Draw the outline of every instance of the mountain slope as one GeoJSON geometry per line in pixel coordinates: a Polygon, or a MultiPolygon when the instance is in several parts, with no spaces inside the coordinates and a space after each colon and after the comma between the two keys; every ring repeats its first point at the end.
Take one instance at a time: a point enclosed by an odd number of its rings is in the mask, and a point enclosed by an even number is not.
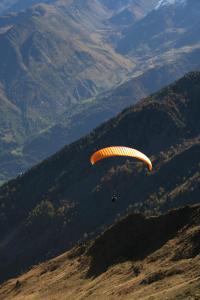
{"type": "Polygon", "coordinates": [[[19,11],[27,9],[27,8],[39,3],[51,3],[55,1],[56,0],[31,0],[27,1],[23,0],[1,0],[0,7],[0,15],[7,14],[7,13],[19,11]]]}
{"type": "Polygon", "coordinates": [[[112,117],[126,107],[131,105],[139,99],[156,91],[167,83],[170,83],[178,77],[180,77],[190,70],[197,68],[199,61],[199,56],[200,50],[197,49],[183,55],[173,62],[170,62],[163,66],[156,66],[140,75],[123,83],[117,87],[110,90],[99,95],[94,98],[68,106],[68,111],[63,113],[57,121],[40,133],[31,136],[22,144],[20,149],[12,152],[10,156],[7,155],[7,160],[0,167],[0,171],[2,175],[2,180],[10,173],[13,177],[17,174],[24,171],[41,160],[53,154],[67,144],[74,141],[84,135],[90,132],[91,130],[104,121],[112,117]]]}
{"type": "Polygon", "coordinates": [[[141,75],[129,80],[114,88],[95,97],[94,101],[84,101],[72,109],[73,113],[65,112],[60,119],[60,122],[54,125],[35,137],[34,136],[25,143],[23,149],[24,158],[34,158],[35,162],[53,154],[67,144],[74,141],[89,132],[104,121],[112,117],[123,109],[133,104],[138,100],[154,92],[172,82],[178,77],[183,76],[191,67],[191,72],[199,62],[200,49],[187,54],[176,60],[176,63],[170,63],[163,66],[155,67],[145,72],[141,75]]]}
{"type": "MultiPolygon", "coordinates": [[[[92,1],[68,0],[60,0],[36,5],[22,12],[8,14],[0,17],[0,95],[3,95],[10,107],[15,105],[18,113],[16,122],[6,122],[4,112],[5,100],[0,100],[0,117],[1,121],[0,144],[0,182],[5,181],[16,176],[69,143],[89,132],[96,126],[119,113],[121,109],[132,104],[139,99],[146,96],[190,71],[199,69],[199,6],[194,1],[194,9],[190,6],[185,17],[185,8],[169,5],[152,10],[157,4],[158,0],[129,0],[125,1],[99,0],[92,1]],[[120,89],[116,89],[120,94],[113,96],[113,89],[122,84],[122,86],[134,85],[129,96],[120,93],[120,89]]],[[[6,119],[12,120],[12,110],[6,109],[6,119]]]]}
{"type": "Polygon", "coordinates": [[[134,56],[139,56],[145,52],[147,57],[151,57],[155,58],[164,52],[169,51],[176,53],[179,48],[179,51],[185,47],[194,47],[195,45],[199,45],[198,33],[200,29],[199,25],[200,9],[200,5],[199,1],[193,0],[187,0],[184,5],[178,5],[179,1],[176,2],[170,5],[162,6],[162,5],[157,9],[152,10],[146,17],[136,24],[124,30],[124,34],[118,44],[117,48],[120,53],[128,54],[134,56]]]}
{"type": "MultiPolygon", "coordinates": [[[[101,9],[97,2],[85,3],[85,7],[81,7],[80,14],[77,18],[73,5],[64,9],[59,6],[39,5],[14,15],[2,16],[0,20],[0,95],[3,95],[10,107],[14,105],[19,112],[18,119],[19,123],[9,125],[6,120],[12,119],[12,111],[7,110],[7,118],[3,123],[4,117],[2,107],[0,117],[2,121],[0,147],[2,153],[7,152],[10,158],[8,161],[19,160],[23,155],[21,148],[26,138],[47,128],[52,122],[56,122],[61,114],[72,104],[79,103],[83,99],[90,97],[111,86],[123,78],[130,68],[130,61],[115,53],[108,44],[102,43],[101,34],[96,32],[103,26],[102,22],[107,14],[106,10],[101,9]],[[5,132],[9,131],[14,144],[12,150],[4,141],[9,139],[5,132]],[[17,134],[12,134],[13,130],[17,134]],[[18,153],[17,158],[14,153],[18,153]]],[[[26,161],[22,161],[21,167],[14,168],[17,164],[11,165],[14,174],[5,169],[1,173],[9,173],[9,177],[22,171],[26,161]]],[[[5,100],[0,99],[0,106],[4,106],[5,100]]],[[[0,164],[3,165],[4,157],[0,156],[0,164]]],[[[30,158],[32,165],[35,158],[30,158]]]]}
{"type": "Polygon", "coordinates": [[[116,26],[120,29],[120,31],[125,27],[135,24],[137,21],[141,19],[146,15],[153,9],[154,9],[156,5],[159,2],[156,0],[125,0],[123,1],[119,0],[115,1],[111,0],[99,0],[99,2],[103,4],[106,7],[113,12],[112,16],[110,17],[108,21],[112,24],[116,26]]]}
{"type": "Polygon", "coordinates": [[[157,9],[164,6],[168,6],[173,4],[174,6],[174,4],[177,5],[185,5],[188,0],[159,0],[159,1],[155,8],[157,9]]]}
{"type": "Polygon", "coordinates": [[[34,267],[28,272],[7,282],[0,286],[0,299],[9,300],[34,299],[32,300],[45,299],[90,299],[138,299],[145,300],[150,298],[159,300],[198,299],[200,284],[200,237],[200,205],[192,207],[187,207],[172,211],[165,215],[147,218],[141,215],[131,214],[114,225],[94,240],[76,247],[70,251],[54,259],[34,267]]]}
{"type": "Polygon", "coordinates": [[[189,74],[170,86],[140,102],[135,106],[125,110],[117,117],[104,124],[88,136],[66,147],[55,155],[32,169],[24,175],[4,185],[0,190],[0,201],[1,205],[0,216],[0,251],[2,280],[37,262],[55,255],[69,248],[84,235],[97,234],[105,226],[112,223],[118,214],[124,214],[128,210],[155,212],[165,211],[172,207],[199,201],[199,190],[200,176],[199,172],[200,132],[199,108],[200,80],[200,72],[195,72],[189,74]],[[145,171],[142,165],[131,160],[121,159],[112,159],[104,161],[93,168],[89,163],[89,157],[94,150],[107,145],[124,145],[134,147],[144,152],[152,158],[154,168],[151,174],[145,171]],[[113,192],[119,194],[119,199],[114,207],[110,199],[113,192]]]}
{"type": "MultiPolygon", "coordinates": [[[[42,157],[46,157],[49,153],[41,154],[37,158],[23,152],[23,144],[30,136],[38,134],[45,129],[49,129],[50,124],[60,120],[60,114],[64,111],[73,115],[73,111],[82,99],[90,97],[118,82],[133,66],[133,62],[116,54],[102,39],[103,30],[107,28],[103,22],[113,14],[112,10],[108,12],[107,7],[102,6],[98,1],[85,1],[84,5],[79,1],[57,1],[52,5],[38,5],[17,14],[12,14],[0,17],[0,40],[1,44],[0,55],[0,65],[1,69],[0,80],[0,94],[4,94],[8,107],[15,106],[18,112],[18,122],[9,122],[13,115],[12,110],[6,109],[6,120],[4,113],[4,101],[0,99],[1,113],[1,124],[0,155],[1,177],[2,181],[15,176],[34,164],[42,157]],[[68,108],[74,103],[70,113],[68,108]],[[12,140],[12,144],[8,141],[12,140]]],[[[63,140],[61,145],[57,142],[58,148],[69,142],[63,140]]],[[[20,1],[21,8],[26,8],[27,4],[20,1]]],[[[28,7],[39,1],[29,2],[28,7]]],[[[14,3],[6,3],[14,8],[14,3]]],[[[73,140],[78,138],[74,135],[73,140]]],[[[90,131],[93,126],[89,126],[90,131]]]]}

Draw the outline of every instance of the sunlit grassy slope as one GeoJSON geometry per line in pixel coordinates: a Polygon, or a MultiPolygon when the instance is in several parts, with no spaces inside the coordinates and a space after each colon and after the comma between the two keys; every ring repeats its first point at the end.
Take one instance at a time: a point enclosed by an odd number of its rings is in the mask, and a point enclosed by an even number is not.
{"type": "Polygon", "coordinates": [[[199,299],[200,293],[200,206],[194,206],[173,211],[164,216],[145,218],[141,215],[130,215],[114,225],[94,240],[76,247],[70,251],[54,259],[34,267],[26,273],[16,278],[12,279],[0,286],[0,300],[32,300],[49,299],[53,300],[78,299],[120,299],[135,300],[139,299],[146,300],[180,300],[199,299]]]}

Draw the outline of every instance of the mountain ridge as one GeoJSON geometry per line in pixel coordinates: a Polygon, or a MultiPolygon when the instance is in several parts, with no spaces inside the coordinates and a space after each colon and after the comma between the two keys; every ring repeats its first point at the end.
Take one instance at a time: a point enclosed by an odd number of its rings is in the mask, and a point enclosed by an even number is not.
{"type": "Polygon", "coordinates": [[[81,243],[68,252],[32,268],[27,272],[0,285],[0,299],[8,300],[23,299],[31,296],[33,300],[48,299],[50,295],[53,300],[59,298],[64,300],[67,296],[71,299],[102,299],[102,295],[110,299],[140,299],[144,300],[151,297],[161,300],[188,299],[188,297],[198,297],[200,275],[199,270],[200,261],[199,252],[200,241],[199,237],[200,223],[199,225],[200,206],[196,205],[173,210],[164,215],[158,216],[145,217],[140,214],[130,214],[117,222],[95,239],[81,243]]]}
{"type": "Polygon", "coordinates": [[[103,227],[112,223],[118,214],[122,215],[128,210],[159,213],[181,205],[199,203],[199,153],[200,141],[199,137],[200,125],[198,113],[200,105],[198,101],[200,76],[200,72],[192,72],[175,83],[128,109],[98,128],[89,135],[64,148],[51,158],[34,167],[30,171],[5,185],[0,189],[1,213],[0,224],[1,242],[0,257],[4,257],[0,272],[7,278],[19,271],[18,267],[25,268],[29,265],[56,255],[73,246],[85,233],[94,235],[102,231],[103,227]],[[153,171],[149,174],[140,163],[124,159],[118,160],[111,159],[100,163],[95,167],[90,167],[89,158],[92,153],[100,147],[109,146],[110,144],[134,147],[148,155],[152,159],[153,171]],[[114,191],[120,196],[114,209],[110,198],[114,191]],[[23,249],[23,260],[17,261],[15,257],[23,249]],[[37,242],[37,247],[33,254],[31,250],[37,242]]]}

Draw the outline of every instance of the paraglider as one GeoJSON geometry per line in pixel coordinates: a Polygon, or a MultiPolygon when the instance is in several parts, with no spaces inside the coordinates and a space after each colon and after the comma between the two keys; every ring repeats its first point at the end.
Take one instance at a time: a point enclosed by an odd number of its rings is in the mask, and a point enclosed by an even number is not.
{"type": "MultiPolygon", "coordinates": [[[[126,156],[134,158],[144,162],[147,166],[150,171],[152,170],[152,164],[150,160],[146,155],[139,151],[135,149],[129,147],[121,146],[113,146],[109,147],[103,148],[93,153],[91,157],[90,156],[90,161],[93,166],[95,164],[99,161],[106,158],[118,156],[126,156]]],[[[111,199],[112,202],[116,202],[117,198],[118,197],[114,194],[111,199]]]]}
{"type": "Polygon", "coordinates": [[[90,159],[91,164],[94,165],[96,162],[105,158],[119,156],[126,156],[130,157],[135,158],[144,162],[148,167],[151,172],[152,168],[152,164],[150,160],[146,155],[139,151],[135,149],[129,147],[119,146],[113,146],[109,147],[103,148],[93,153],[90,159]]]}
{"type": "Polygon", "coordinates": [[[116,195],[112,195],[111,201],[113,202],[113,203],[117,201],[117,196],[116,195]]]}

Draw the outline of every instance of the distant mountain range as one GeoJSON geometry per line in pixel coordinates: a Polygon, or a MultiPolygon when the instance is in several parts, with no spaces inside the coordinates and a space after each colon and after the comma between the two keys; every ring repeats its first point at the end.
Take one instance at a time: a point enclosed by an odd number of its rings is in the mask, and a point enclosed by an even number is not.
{"type": "MultiPolygon", "coordinates": [[[[84,135],[90,132],[91,128],[94,128],[104,121],[112,117],[126,107],[137,101],[141,98],[146,96],[156,91],[165,85],[170,83],[178,77],[181,77],[188,70],[195,68],[199,61],[200,49],[191,53],[183,55],[180,59],[177,59],[176,64],[171,63],[151,69],[139,76],[129,80],[115,88],[103,93],[96,97],[94,101],[84,101],[78,105],[74,106],[69,112],[65,112],[61,117],[60,122],[52,126],[28,140],[24,143],[23,152],[23,161],[27,161],[28,166],[28,158],[34,158],[35,162],[53,154],[60,149],[66,144],[74,141],[84,135]]],[[[7,168],[9,168],[11,164],[7,163],[7,168]]],[[[18,160],[18,164],[21,164],[20,160],[18,160]]]]}
{"type": "MultiPolygon", "coordinates": [[[[1,167],[6,162],[21,160],[23,144],[26,139],[32,135],[40,132],[59,120],[60,116],[73,103],[80,103],[82,99],[86,99],[111,86],[123,78],[126,73],[131,69],[131,61],[115,53],[108,44],[103,44],[98,33],[102,27],[102,20],[106,13],[101,11],[97,4],[90,4],[81,10],[81,15],[77,16],[71,7],[65,11],[54,6],[40,5],[17,14],[0,17],[0,44],[0,117],[1,121],[0,144],[0,163],[1,167]],[[15,116],[13,121],[13,113],[15,116]]],[[[15,169],[15,164],[11,164],[11,168],[2,170],[1,177],[9,177],[24,170],[27,166],[25,160],[19,168],[15,169]]],[[[30,157],[28,165],[33,164],[35,159],[30,157]]]]}
{"type": "Polygon", "coordinates": [[[118,43],[117,48],[120,53],[128,54],[135,57],[136,53],[140,58],[141,52],[143,57],[145,51],[146,57],[152,57],[155,61],[161,58],[163,61],[163,54],[173,57],[173,55],[177,55],[188,48],[198,46],[199,48],[199,39],[197,33],[200,29],[199,21],[200,13],[200,2],[195,0],[187,0],[184,5],[177,5],[181,3],[178,1],[171,5],[160,5],[159,8],[153,10],[136,24],[125,29],[121,38],[118,43]]]}
{"type": "Polygon", "coordinates": [[[123,215],[128,211],[136,211],[148,214],[164,212],[171,208],[199,202],[200,174],[199,170],[200,136],[199,102],[200,90],[200,72],[192,72],[173,84],[143,100],[134,106],[124,110],[121,114],[102,125],[86,137],[64,148],[58,153],[37,166],[33,167],[29,172],[2,186],[0,190],[0,272],[2,281],[20,272],[33,264],[56,255],[69,248],[84,236],[88,237],[96,235],[115,220],[117,216],[123,215]],[[89,160],[91,154],[97,149],[109,145],[123,145],[133,147],[142,151],[152,158],[153,170],[150,174],[142,164],[130,159],[111,159],[100,162],[95,166],[91,166],[89,160]],[[119,196],[115,205],[111,201],[111,197],[114,192],[119,196]]]}
{"type": "Polygon", "coordinates": [[[120,112],[120,110],[178,78],[183,76],[185,72],[199,69],[199,1],[189,0],[185,6],[168,5],[155,9],[158,0],[134,0],[120,1],[104,0],[87,1],[73,0],[59,0],[38,5],[35,1],[1,2],[2,11],[9,8],[11,13],[0,17],[0,128],[0,183],[5,181],[23,172],[44,158],[85,134],[104,121],[120,112]],[[133,86],[135,91],[128,95],[119,93],[127,86],[133,86]],[[31,4],[36,4],[32,7],[26,7],[31,4]]]}
{"type": "Polygon", "coordinates": [[[163,6],[170,5],[182,5],[187,4],[185,3],[189,0],[159,0],[158,3],[155,8],[157,9],[163,6]]]}

